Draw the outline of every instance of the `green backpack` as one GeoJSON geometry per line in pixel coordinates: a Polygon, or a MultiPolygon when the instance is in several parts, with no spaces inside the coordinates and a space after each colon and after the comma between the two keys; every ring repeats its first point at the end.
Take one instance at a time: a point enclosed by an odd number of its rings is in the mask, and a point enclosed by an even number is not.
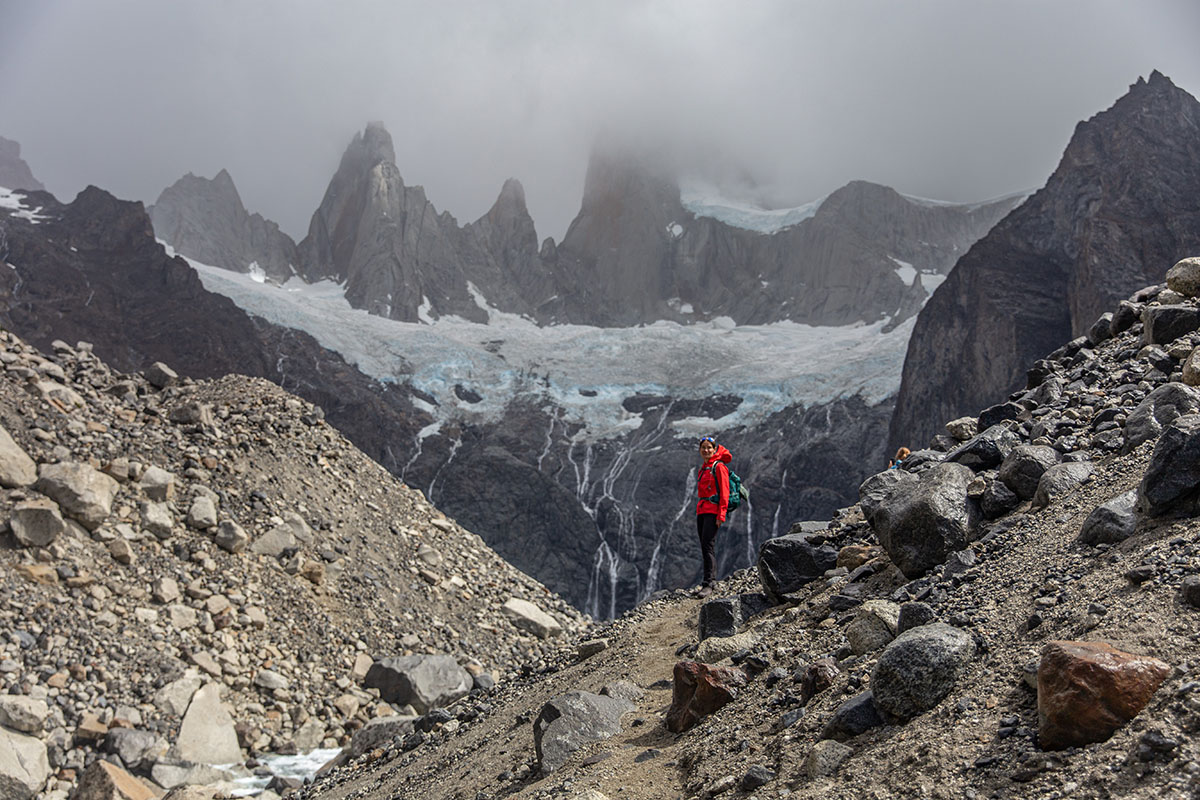
{"type": "MultiPolygon", "coordinates": [[[[742,480],[733,470],[726,465],[729,485],[727,514],[732,513],[745,501],[749,499],[748,489],[743,485],[742,480]]],[[[705,498],[709,502],[719,505],[719,494],[705,498]]],[[[712,474],[715,482],[716,478],[715,463],[708,468],[712,474]]]]}

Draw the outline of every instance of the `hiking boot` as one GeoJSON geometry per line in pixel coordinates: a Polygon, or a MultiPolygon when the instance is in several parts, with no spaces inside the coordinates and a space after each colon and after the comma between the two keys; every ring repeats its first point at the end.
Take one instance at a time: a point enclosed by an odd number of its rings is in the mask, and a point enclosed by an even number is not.
{"type": "Polygon", "coordinates": [[[713,593],[713,589],[711,585],[703,584],[697,591],[697,597],[702,598],[708,597],[713,593]]]}

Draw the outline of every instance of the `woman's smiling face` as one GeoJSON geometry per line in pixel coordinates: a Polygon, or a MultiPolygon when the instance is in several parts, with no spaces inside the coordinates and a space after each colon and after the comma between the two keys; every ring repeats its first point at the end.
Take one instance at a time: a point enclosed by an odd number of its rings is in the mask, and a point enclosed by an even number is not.
{"type": "Polygon", "coordinates": [[[699,446],[699,451],[701,456],[706,459],[710,458],[716,451],[716,447],[714,443],[708,440],[703,440],[699,446]]]}

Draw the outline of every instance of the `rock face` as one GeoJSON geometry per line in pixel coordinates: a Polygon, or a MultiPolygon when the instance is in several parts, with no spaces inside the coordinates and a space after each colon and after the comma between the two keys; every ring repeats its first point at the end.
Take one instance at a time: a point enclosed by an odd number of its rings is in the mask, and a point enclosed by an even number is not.
{"type": "Polygon", "coordinates": [[[44,187],[33,175],[28,165],[20,156],[20,143],[0,137],[0,187],[11,189],[20,189],[44,191],[44,187]]]}
{"type": "Polygon", "coordinates": [[[920,313],[910,342],[890,435],[891,446],[928,440],[945,420],[975,412],[1020,387],[1026,366],[1089,328],[1097,318],[1140,287],[1162,281],[1169,266],[1200,251],[1200,210],[1193,200],[1200,187],[1200,103],[1156,71],[1148,81],[1139,80],[1112,108],[1079,125],[1049,182],[966,253],[920,313]]]}
{"type": "Polygon", "coordinates": [[[1103,642],[1050,642],[1043,651],[1038,676],[1039,743],[1043,749],[1055,750],[1107,740],[1115,730],[1133,718],[1146,704],[1170,671],[1170,667],[1157,659],[1125,653],[1103,642]]]}
{"type": "Polygon", "coordinates": [[[223,169],[211,180],[188,174],[160,194],[154,205],[147,209],[156,234],[180,253],[203,263],[266,277],[281,283],[293,275],[299,262],[295,243],[272,222],[246,210],[229,173],[223,169]]]}

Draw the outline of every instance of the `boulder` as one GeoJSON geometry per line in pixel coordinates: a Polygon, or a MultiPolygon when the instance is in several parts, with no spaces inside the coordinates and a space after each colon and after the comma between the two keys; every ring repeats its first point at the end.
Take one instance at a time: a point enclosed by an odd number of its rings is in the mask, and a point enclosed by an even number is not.
{"type": "Polygon", "coordinates": [[[1200,414],[1191,414],[1175,419],[1160,436],[1138,488],[1136,506],[1138,511],[1149,516],[1159,516],[1176,510],[1189,512],[1193,509],[1200,494],[1200,414]]]}
{"type": "Polygon", "coordinates": [[[145,371],[146,380],[154,387],[161,389],[174,385],[178,382],[178,374],[163,362],[154,362],[145,371]]]}
{"type": "Polygon", "coordinates": [[[1133,718],[1145,705],[1170,672],[1170,667],[1158,659],[1123,652],[1104,642],[1083,642],[1055,641],[1047,644],[1043,650],[1038,673],[1039,744],[1045,750],[1055,750],[1105,741],[1121,726],[1133,718]]]}
{"type": "Polygon", "coordinates": [[[672,702],[665,718],[667,729],[675,733],[680,733],[693,727],[702,719],[725,705],[736,697],[739,689],[745,686],[748,677],[742,670],[731,667],[716,667],[693,661],[676,662],[673,672],[673,691],[672,702]]]}
{"type": "MultiPolygon", "coordinates": [[[[164,759],[155,763],[151,770],[151,776],[154,782],[166,789],[173,789],[177,787],[185,787],[189,790],[199,789],[198,785],[213,784],[233,779],[233,774],[210,764],[200,764],[184,761],[164,759]]],[[[181,797],[191,799],[188,794],[177,795],[169,791],[166,797],[181,797]]]]}
{"type": "Polygon", "coordinates": [[[574,752],[589,743],[608,738],[620,732],[620,719],[622,714],[635,708],[633,704],[621,699],[580,691],[571,691],[550,700],[543,706],[533,724],[535,751],[541,772],[546,775],[561,767],[574,752]]]}
{"type": "Polygon", "coordinates": [[[944,427],[947,433],[956,440],[960,442],[965,442],[978,435],[978,419],[974,417],[961,417],[947,422],[944,427]]]}
{"type": "Polygon", "coordinates": [[[241,761],[243,757],[232,718],[221,701],[221,684],[210,683],[201,687],[192,697],[182,721],[178,736],[169,753],[173,759],[201,764],[227,764],[241,761]]]}
{"type": "Polygon", "coordinates": [[[197,530],[209,530],[217,525],[217,510],[214,501],[203,495],[198,495],[194,499],[189,509],[186,520],[188,526],[197,530]]]}
{"type": "Polygon", "coordinates": [[[248,546],[251,553],[277,558],[286,550],[297,547],[297,540],[291,526],[284,524],[273,528],[257,538],[248,546]]]}
{"type": "Polygon", "coordinates": [[[832,739],[842,741],[853,738],[870,729],[887,723],[875,702],[872,690],[867,690],[843,702],[835,711],[820,733],[820,739],[832,739]]]}
{"type": "Polygon", "coordinates": [[[158,502],[165,502],[173,499],[175,492],[175,478],[173,474],[156,466],[150,466],[143,474],[139,481],[139,487],[150,500],[158,502]]]}
{"type": "Polygon", "coordinates": [[[1172,382],[1161,385],[1153,390],[1129,415],[1125,425],[1126,451],[1130,451],[1147,441],[1158,437],[1164,428],[1179,417],[1200,411],[1200,391],[1182,383],[1172,382]]]}
{"type": "Polygon", "coordinates": [[[202,680],[195,669],[189,669],[178,679],[164,686],[155,693],[153,700],[155,706],[165,713],[181,717],[186,713],[189,704],[193,695],[198,691],[202,684],[202,680]]]}
{"type": "Polygon", "coordinates": [[[55,541],[65,530],[65,523],[56,503],[48,498],[35,498],[18,502],[13,508],[10,524],[11,530],[18,543],[26,547],[46,547],[55,541]]]}
{"type": "Polygon", "coordinates": [[[890,469],[867,478],[859,487],[859,504],[865,519],[871,521],[876,511],[894,492],[914,487],[919,479],[915,474],[903,469],[890,469]]]}
{"type": "Polygon", "coordinates": [[[18,732],[39,736],[43,731],[45,723],[50,714],[50,710],[45,701],[21,695],[0,695],[0,725],[18,732]]]}
{"type": "Polygon", "coordinates": [[[55,501],[63,513],[79,522],[89,531],[96,529],[110,513],[113,500],[119,487],[116,480],[82,463],[67,462],[55,464],[42,464],[39,468],[39,477],[33,487],[55,501]]]}
{"type": "Polygon", "coordinates": [[[827,544],[814,542],[808,534],[789,534],[766,540],[760,548],[757,567],[761,583],[767,596],[780,601],[783,595],[797,591],[813,580],[823,576],[826,571],[836,566],[837,549],[827,544]]]}
{"type": "Polygon", "coordinates": [[[987,430],[1004,421],[1017,420],[1025,410],[1023,406],[1013,401],[1009,401],[989,407],[981,412],[978,421],[978,429],[987,430]]]}
{"type": "Polygon", "coordinates": [[[1200,348],[1194,348],[1186,357],[1182,366],[1182,380],[1184,384],[1193,387],[1200,386],[1200,348]]]}
{"type": "Polygon", "coordinates": [[[32,800],[41,790],[51,774],[46,745],[37,738],[0,728],[0,796],[6,800],[32,800]]]}
{"type": "Polygon", "coordinates": [[[751,630],[746,632],[725,637],[714,636],[704,639],[697,648],[696,655],[697,659],[704,663],[712,664],[723,660],[743,650],[751,649],[758,645],[759,636],[751,630]]]}
{"type": "Polygon", "coordinates": [[[444,707],[469,693],[472,686],[472,676],[450,655],[413,655],[385,658],[374,662],[365,676],[364,685],[368,688],[378,688],[383,700],[396,706],[411,705],[421,715],[434,708],[444,707]]]}
{"type": "Polygon", "coordinates": [[[1059,464],[1047,469],[1039,481],[1038,488],[1033,500],[1033,507],[1040,508],[1047,506],[1069,493],[1090,478],[1094,470],[1093,462],[1087,461],[1059,464]]]}
{"type": "Polygon", "coordinates": [[[1000,465],[998,477],[1016,496],[1024,500],[1032,499],[1036,493],[1040,479],[1047,469],[1060,463],[1062,459],[1059,453],[1052,447],[1041,445],[1026,445],[1022,444],[1013,448],[1000,465]]]}
{"type": "Polygon", "coordinates": [[[235,554],[243,552],[249,542],[249,536],[239,524],[231,520],[225,520],[218,525],[217,530],[213,537],[215,543],[225,551],[235,554]]]}
{"type": "Polygon", "coordinates": [[[16,488],[32,485],[37,479],[37,468],[35,463],[13,439],[6,429],[0,426],[0,487],[7,488],[16,488]]]}
{"type": "Polygon", "coordinates": [[[141,506],[142,522],[142,527],[160,540],[165,540],[171,536],[174,528],[174,518],[168,503],[164,502],[144,501],[141,506]]]}
{"type": "Polygon", "coordinates": [[[516,597],[512,597],[503,604],[501,611],[513,624],[516,628],[533,634],[542,640],[558,636],[563,633],[563,629],[559,622],[532,603],[516,597]]]}
{"type": "Polygon", "coordinates": [[[810,780],[814,780],[833,775],[844,761],[854,752],[852,748],[838,741],[831,739],[822,739],[816,743],[810,751],[805,761],[805,770],[810,780]]]}
{"type": "Polygon", "coordinates": [[[897,635],[911,629],[925,625],[936,620],[936,614],[931,606],[923,602],[905,602],[900,605],[897,623],[897,635]]]}
{"type": "Polygon", "coordinates": [[[998,466],[1019,442],[1019,437],[1002,424],[995,424],[948,453],[945,458],[945,462],[962,464],[977,472],[998,466]]]}
{"type": "Polygon", "coordinates": [[[1167,287],[1185,297],[1192,298],[1200,296],[1200,257],[1189,257],[1179,261],[1169,269],[1166,275],[1167,287]]]}
{"type": "Polygon", "coordinates": [[[356,732],[346,750],[348,757],[352,759],[377,748],[386,746],[395,739],[412,733],[414,729],[414,721],[417,717],[394,715],[372,719],[356,732]]]}
{"type": "Polygon", "coordinates": [[[111,728],[105,738],[105,750],[118,756],[128,770],[148,769],[160,758],[165,755],[168,749],[167,742],[158,735],[150,731],[127,728],[111,728]]]}
{"type": "Polygon", "coordinates": [[[71,800],[154,800],[158,795],[143,782],[119,767],[102,759],[95,761],[85,770],[73,795],[71,800]]]}
{"type": "Polygon", "coordinates": [[[967,497],[967,487],[974,477],[972,470],[962,464],[942,463],[922,473],[916,486],[904,492],[895,493],[877,510],[872,523],[881,544],[893,562],[908,578],[914,578],[944,561],[948,553],[963,549],[970,540],[979,514],[976,504],[967,497]]]}
{"type": "Polygon", "coordinates": [[[868,600],[857,609],[854,617],[847,626],[845,634],[848,642],[856,655],[860,655],[877,650],[887,645],[897,634],[899,615],[899,605],[885,600],[868,600]]]}
{"type": "Polygon", "coordinates": [[[701,641],[711,637],[730,637],[735,635],[743,624],[751,617],[772,606],[772,601],[763,593],[743,593],[732,597],[710,599],[701,605],[699,615],[699,637],[701,641]]]}
{"type": "Polygon", "coordinates": [[[1143,307],[1142,303],[1122,299],[1113,313],[1113,317],[1110,327],[1110,334],[1114,337],[1126,331],[1140,320],[1143,307]]]}
{"type": "Polygon", "coordinates": [[[1114,316],[1112,312],[1104,312],[1089,328],[1086,335],[1089,343],[1093,347],[1111,338],[1112,321],[1114,316]]]}
{"type": "Polygon", "coordinates": [[[1005,515],[1016,508],[1021,502],[1021,498],[1015,493],[1000,479],[996,478],[987,482],[984,490],[979,499],[979,507],[984,517],[989,520],[993,520],[1005,515]]]}
{"type": "Polygon", "coordinates": [[[1101,543],[1116,543],[1131,537],[1135,531],[1137,520],[1136,508],[1137,490],[1131,490],[1100,505],[1091,512],[1082,525],[1078,537],[1078,541],[1085,544],[1094,545],[1101,543]]]}
{"type": "Polygon", "coordinates": [[[1194,306],[1181,304],[1170,304],[1172,305],[1145,306],[1142,311],[1143,332],[1142,341],[1143,345],[1156,344],[1168,344],[1181,337],[1200,329],[1200,309],[1194,306]]]}
{"type": "Polygon", "coordinates": [[[826,657],[817,660],[807,665],[801,674],[800,681],[801,703],[806,705],[814,696],[831,687],[836,677],[841,671],[836,661],[832,658],[826,657]]]}
{"type": "Polygon", "coordinates": [[[883,712],[898,720],[907,720],[936,706],[953,688],[975,654],[974,639],[962,629],[935,622],[907,630],[890,643],[879,657],[872,672],[870,683],[876,704],[883,712]]]}

